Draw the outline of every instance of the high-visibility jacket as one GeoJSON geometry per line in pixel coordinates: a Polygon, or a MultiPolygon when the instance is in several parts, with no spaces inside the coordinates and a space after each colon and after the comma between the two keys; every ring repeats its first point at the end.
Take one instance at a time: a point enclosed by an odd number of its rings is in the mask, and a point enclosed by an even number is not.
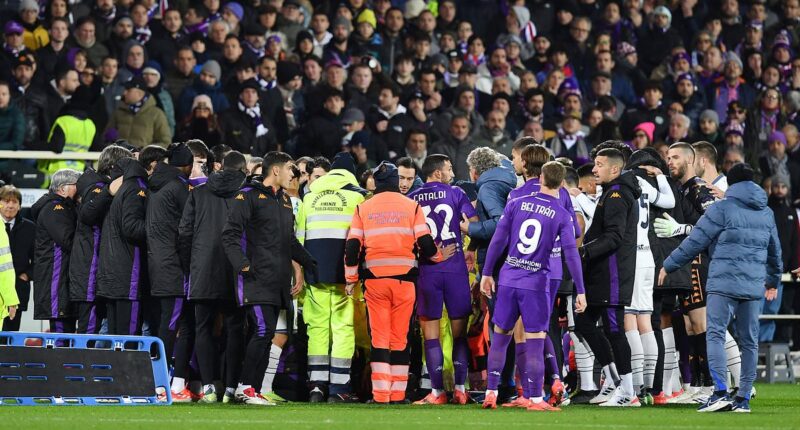
{"type": "MultiPolygon", "coordinates": [[[[65,142],[62,152],[88,152],[94,139],[96,132],[96,128],[93,121],[87,117],[83,119],[70,115],[62,115],[56,119],[52,127],[48,136],[48,142],[52,139],[56,127],[60,127],[64,134],[65,142]]],[[[56,171],[67,168],[76,170],[82,172],[85,168],[85,162],[76,160],[43,160],[39,162],[39,168],[50,178],[56,171]]]]}
{"type": "Polygon", "coordinates": [[[344,268],[342,262],[344,258],[345,243],[352,219],[358,205],[364,201],[367,191],[359,187],[355,175],[344,169],[335,169],[311,183],[309,192],[304,196],[295,220],[295,233],[298,240],[316,260],[318,264],[319,282],[341,284],[345,283],[344,268]]]}
{"type": "MultiPolygon", "coordinates": [[[[424,247],[418,245],[418,240],[426,236],[430,239],[430,246],[434,251],[422,257],[428,257],[435,261],[441,260],[441,253],[435,250],[423,210],[416,202],[397,192],[380,192],[359,205],[354,213],[348,237],[347,254],[351,256],[350,245],[352,240],[358,241],[364,257],[365,278],[398,278],[415,277],[418,271],[417,250],[424,247]]],[[[348,283],[356,283],[359,277],[358,264],[345,258],[345,275],[348,283]]]]}
{"type": "Polygon", "coordinates": [[[8,315],[7,308],[10,306],[15,306],[19,304],[19,299],[15,289],[16,279],[9,239],[9,238],[4,228],[0,232],[0,322],[8,315]]]}

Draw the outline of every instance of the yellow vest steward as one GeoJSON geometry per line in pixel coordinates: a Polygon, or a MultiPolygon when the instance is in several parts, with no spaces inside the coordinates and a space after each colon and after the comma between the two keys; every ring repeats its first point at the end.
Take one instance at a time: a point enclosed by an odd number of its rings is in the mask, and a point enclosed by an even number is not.
{"type": "MultiPolygon", "coordinates": [[[[65,144],[62,152],[88,152],[92,144],[96,132],[96,128],[92,120],[88,119],[82,119],[69,115],[64,115],[57,118],[48,136],[48,142],[51,140],[56,126],[61,128],[65,136],[65,144]]],[[[85,162],[74,160],[43,160],[39,162],[39,169],[45,173],[49,179],[56,171],[67,168],[76,170],[82,172],[85,168],[85,162]]]]}
{"type": "Polygon", "coordinates": [[[0,232],[0,322],[8,315],[7,308],[13,306],[20,304],[15,287],[16,280],[9,240],[4,228],[0,232]]]}
{"type": "Polygon", "coordinates": [[[334,169],[311,184],[309,192],[304,197],[296,218],[296,235],[299,240],[318,262],[319,281],[323,283],[344,283],[344,247],[350,225],[357,206],[365,199],[366,191],[360,188],[354,175],[345,169],[334,169]]]}

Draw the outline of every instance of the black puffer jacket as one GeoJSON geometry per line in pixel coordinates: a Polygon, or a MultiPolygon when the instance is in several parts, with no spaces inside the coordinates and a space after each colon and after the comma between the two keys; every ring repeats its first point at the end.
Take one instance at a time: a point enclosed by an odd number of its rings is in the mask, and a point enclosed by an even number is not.
{"type": "Polygon", "coordinates": [[[235,194],[222,235],[222,242],[227,256],[237,275],[236,295],[239,306],[259,304],[266,304],[288,309],[291,304],[290,289],[292,274],[292,259],[308,269],[315,265],[311,256],[294,236],[294,216],[290,198],[281,190],[275,191],[259,182],[254,181],[235,194]],[[249,267],[248,272],[241,272],[244,267],[249,267]]]}
{"type": "Polygon", "coordinates": [[[632,295],[635,270],[635,264],[629,264],[636,260],[637,246],[638,198],[642,194],[635,175],[631,172],[626,172],[611,182],[603,185],[603,193],[599,199],[592,223],[584,238],[583,252],[588,269],[586,273],[586,296],[588,304],[604,306],[615,306],[630,305],[632,295]]]}
{"type": "Polygon", "coordinates": [[[188,288],[188,280],[181,266],[178,251],[178,227],[191,186],[186,178],[177,168],[164,163],[159,163],[155,168],[149,182],[150,193],[146,217],[148,265],[152,295],[158,297],[186,296],[188,288]]]}
{"type": "Polygon", "coordinates": [[[233,149],[241,152],[247,154],[260,157],[270,151],[278,150],[278,144],[276,130],[273,126],[263,110],[261,115],[262,125],[267,128],[267,133],[260,136],[256,136],[256,126],[252,118],[245,113],[240,111],[237,105],[233,105],[230,110],[223,113],[220,117],[220,126],[223,131],[223,141],[233,149]]]}
{"type": "Polygon", "coordinates": [[[103,222],[100,253],[101,257],[97,281],[98,287],[97,296],[117,300],[139,300],[148,290],[146,247],[146,209],[148,196],[147,181],[147,173],[137,160],[130,158],[122,158],[117,164],[123,173],[123,182],[113,199],[103,222]]]}
{"type": "Polygon", "coordinates": [[[238,171],[223,171],[211,173],[206,183],[197,187],[190,192],[186,202],[178,230],[179,238],[179,249],[182,265],[190,273],[188,299],[193,300],[234,300],[235,275],[225,254],[222,244],[222,231],[227,219],[231,200],[244,183],[245,173],[238,171]]]}
{"type": "Polygon", "coordinates": [[[75,231],[76,215],[75,206],[72,200],[52,193],[47,193],[38,200],[32,207],[32,217],[37,221],[34,256],[34,319],[49,319],[64,318],[74,316],[69,301],[69,273],[70,255],[75,231]]]}
{"type": "Polygon", "coordinates": [[[72,250],[69,270],[70,286],[70,301],[77,301],[94,302],[96,293],[96,279],[100,256],[101,224],[88,224],[82,221],[81,214],[84,208],[90,207],[90,203],[101,195],[103,190],[109,182],[108,178],[91,169],[87,169],[81,176],[77,183],[77,195],[81,199],[77,209],[78,217],[72,250]]]}

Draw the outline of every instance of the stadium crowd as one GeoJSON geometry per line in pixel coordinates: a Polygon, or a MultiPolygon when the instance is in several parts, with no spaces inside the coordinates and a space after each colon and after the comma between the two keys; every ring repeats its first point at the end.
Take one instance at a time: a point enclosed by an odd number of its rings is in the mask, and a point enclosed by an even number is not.
{"type": "Polygon", "coordinates": [[[614,408],[689,402],[704,411],[749,411],[759,341],[797,339],[790,327],[758,322],[758,314],[796,311],[794,288],[782,288],[781,273],[800,266],[800,57],[800,0],[609,0],[253,1],[6,0],[0,14],[5,36],[0,56],[0,150],[75,152],[101,151],[99,161],[0,159],[0,210],[10,244],[0,241],[0,315],[4,330],[15,331],[32,293],[34,319],[49,321],[52,332],[159,336],[164,343],[172,371],[171,397],[175,402],[240,402],[262,406],[290,400],[432,404],[476,402],[546,411],[584,402],[614,408]],[[40,188],[49,192],[23,214],[20,188],[40,188]]]}

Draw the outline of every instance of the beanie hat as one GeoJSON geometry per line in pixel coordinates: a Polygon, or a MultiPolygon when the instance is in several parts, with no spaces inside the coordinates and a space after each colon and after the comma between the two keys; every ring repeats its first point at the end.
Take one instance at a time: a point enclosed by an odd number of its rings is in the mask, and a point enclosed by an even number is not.
{"type": "Polygon", "coordinates": [[[769,136],[768,143],[771,143],[777,141],[781,143],[785,146],[787,146],[787,141],[786,137],[784,133],[780,131],[773,131],[769,136]]]}
{"type": "Polygon", "coordinates": [[[654,138],[655,124],[652,122],[644,122],[639,124],[634,128],[633,132],[640,131],[644,132],[647,136],[650,142],[652,143],[654,138]]]}
{"type": "Polygon", "coordinates": [[[242,6],[238,3],[236,2],[231,2],[226,4],[223,8],[223,10],[227,9],[228,10],[236,16],[239,21],[243,20],[244,14],[244,10],[242,6]]]}
{"type": "Polygon", "coordinates": [[[419,15],[426,9],[426,3],[422,0],[410,0],[405,3],[404,19],[411,19],[415,18],[419,15]]]}
{"type": "Polygon", "coordinates": [[[703,111],[700,113],[699,117],[699,121],[708,120],[712,121],[719,126],[719,116],[716,111],[715,111],[711,109],[707,109],[703,111]]]}
{"type": "Polygon", "coordinates": [[[754,173],[752,169],[749,164],[745,163],[739,163],[730,168],[727,173],[727,181],[729,185],[732,185],[740,182],[749,181],[753,181],[754,177],[754,173]]]}
{"type": "Polygon", "coordinates": [[[733,62],[737,64],[739,68],[743,68],[743,64],[740,58],[735,52],[730,51],[726,54],[725,63],[726,64],[730,62],[733,62]]]}
{"type": "Polygon", "coordinates": [[[194,162],[194,158],[193,154],[186,144],[182,143],[173,143],[168,149],[168,164],[172,166],[179,167],[191,166],[194,162]]]}
{"type": "Polygon", "coordinates": [[[372,10],[368,9],[364,9],[358,16],[356,20],[357,25],[365,22],[370,24],[374,29],[377,25],[377,20],[375,14],[372,10]]]}
{"type": "Polygon", "coordinates": [[[147,72],[154,73],[158,75],[160,80],[162,73],[162,68],[158,62],[151,60],[145,63],[143,70],[143,72],[147,72]]]}
{"type": "Polygon", "coordinates": [[[199,107],[203,105],[208,108],[213,115],[214,111],[212,99],[207,95],[201,94],[194,97],[192,104],[192,111],[199,107]]]}
{"type": "Polygon", "coordinates": [[[84,85],[80,85],[75,91],[70,98],[67,103],[68,106],[81,110],[87,110],[91,108],[91,106],[95,99],[95,94],[93,90],[89,87],[84,85]]]}
{"type": "Polygon", "coordinates": [[[332,28],[334,28],[338,26],[344,26],[348,31],[352,31],[352,25],[351,21],[346,18],[342,16],[338,16],[338,17],[334,19],[332,28]]]}
{"type": "Polygon", "coordinates": [[[373,170],[373,176],[377,189],[397,190],[399,187],[399,175],[397,167],[393,164],[384,160],[382,163],[373,170]]]}
{"type": "Polygon", "coordinates": [[[39,5],[37,1],[35,0],[22,0],[20,3],[18,11],[20,12],[28,10],[32,10],[39,11],[39,5]]]}
{"type": "Polygon", "coordinates": [[[636,48],[628,42],[620,42],[617,48],[617,57],[623,58],[628,55],[637,53],[636,48]]]}
{"type": "Polygon", "coordinates": [[[213,60],[207,60],[203,65],[201,69],[201,73],[206,73],[211,75],[215,77],[218,82],[221,78],[221,66],[217,61],[213,60]]]}
{"type": "Polygon", "coordinates": [[[278,84],[283,85],[289,82],[298,76],[303,76],[302,71],[299,65],[293,62],[284,61],[280,61],[277,65],[277,80],[278,84]]]}
{"type": "Polygon", "coordinates": [[[354,160],[352,156],[349,152],[340,152],[336,154],[331,164],[331,170],[338,169],[343,169],[355,175],[355,164],[354,160]]]}
{"type": "Polygon", "coordinates": [[[653,15],[662,15],[667,17],[668,21],[667,27],[671,25],[672,18],[672,14],[670,10],[665,6],[662,6],[664,5],[656,7],[653,11],[653,15]]]}

